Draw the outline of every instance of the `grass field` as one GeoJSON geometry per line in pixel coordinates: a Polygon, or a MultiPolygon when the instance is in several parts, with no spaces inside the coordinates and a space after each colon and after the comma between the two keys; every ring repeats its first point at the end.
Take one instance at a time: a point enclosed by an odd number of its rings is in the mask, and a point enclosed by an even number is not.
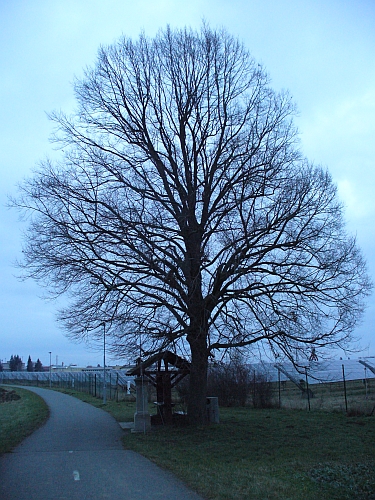
{"type": "Polygon", "coordinates": [[[375,417],[348,417],[340,413],[312,412],[283,410],[221,409],[221,424],[198,428],[171,428],[161,427],[147,435],[127,434],[124,439],[125,446],[146,456],[160,465],[172,471],[206,498],[226,500],[243,499],[294,499],[298,500],[375,498],[375,417]]]}
{"type": "MultiPolygon", "coordinates": [[[[340,386],[320,387],[326,401],[330,394],[333,409],[341,409],[329,412],[316,409],[306,411],[306,402],[297,391],[293,396],[293,390],[282,393],[282,402],[288,396],[290,405],[300,403],[304,410],[284,408],[278,409],[220,408],[220,424],[201,427],[154,427],[152,432],[145,434],[125,433],[123,440],[125,448],[137,451],[175,474],[206,499],[229,500],[287,500],[334,500],[375,499],[375,416],[368,416],[368,409],[374,405],[373,394],[365,400],[362,393],[363,387],[359,384],[349,384],[347,397],[350,405],[348,415],[342,409],[346,406],[340,386]]],[[[135,409],[135,403],[109,401],[104,407],[102,401],[87,394],[66,390],[65,392],[108,411],[119,421],[132,421],[135,409]]],[[[2,431],[4,422],[10,422],[15,428],[12,413],[3,418],[3,409],[10,410],[6,403],[0,409],[2,431]]],[[[36,413],[27,409],[29,399],[23,397],[23,417],[36,413]]],[[[315,406],[320,407],[317,403],[319,395],[315,389],[315,406]]],[[[14,414],[19,416],[21,407],[14,414]]]]}
{"type": "MultiPolygon", "coordinates": [[[[161,466],[171,471],[207,499],[228,500],[282,500],[330,500],[375,499],[375,416],[347,416],[343,411],[332,411],[284,409],[257,410],[249,408],[220,408],[220,424],[203,427],[155,427],[152,432],[145,435],[126,433],[124,437],[124,446],[142,454],[161,466]]],[[[80,398],[112,413],[118,421],[132,421],[135,409],[134,403],[121,403],[109,402],[104,408],[101,400],[80,393],[80,398]]],[[[331,394],[333,407],[345,405],[340,386],[324,387],[325,400],[331,394]]],[[[356,384],[351,384],[347,395],[354,408],[356,391],[356,384]]],[[[297,392],[294,397],[303,407],[307,404],[297,392]]],[[[289,401],[292,405],[292,395],[289,391],[289,401]]],[[[373,400],[368,400],[368,406],[373,405],[373,400]]]]}
{"type": "Polygon", "coordinates": [[[12,389],[21,397],[19,400],[2,403],[0,405],[0,454],[5,453],[10,451],[37,428],[44,423],[48,417],[49,411],[47,406],[41,397],[31,392],[23,389],[4,387],[6,389],[12,389]]]}

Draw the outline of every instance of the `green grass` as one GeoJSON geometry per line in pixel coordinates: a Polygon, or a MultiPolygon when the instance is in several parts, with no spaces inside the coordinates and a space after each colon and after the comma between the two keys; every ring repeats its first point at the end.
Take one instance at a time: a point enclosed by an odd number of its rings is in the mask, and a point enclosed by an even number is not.
{"type": "MultiPolygon", "coordinates": [[[[346,500],[375,498],[375,417],[365,416],[347,417],[343,412],[313,411],[290,409],[256,410],[248,408],[220,408],[220,424],[203,427],[154,427],[152,432],[145,435],[126,433],[123,440],[125,448],[141,453],[162,467],[171,471],[206,499],[229,500],[281,499],[296,500],[346,500]]],[[[109,402],[103,407],[102,400],[83,393],[68,390],[63,391],[109,412],[119,421],[132,421],[135,409],[134,402],[109,402]]],[[[336,385],[326,390],[327,396],[339,397],[341,391],[336,395],[336,385]]],[[[301,396],[296,393],[296,401],[301,401],[301,396]]]]}
{"type": "Polygon", "coordinates": [[[23,389],[8,387],[3,387],[8,390],[14,390],[21,398],[21,399],[4,403],[0,403],[0,454],[9,452],[36,429],[44,423],[48,417],[49,413],[48,407],[41,397],[31,392],[23,389]]]}
{"type": "Polygon", "coordinates": [[[246,499],[293,499],[298,500],[375,498],[375,449],[375,417],[348,417],[337,413],[278,410],[221,409],[221,421],[219,425],[197,428],[173,428],[161,427],[148,434],[125,434],[124,447],[137,451],[178,476],[207,499],[233,500],[246,499]]]}
{"type": "MultiPolygon", "coordinates": [[[[141,453],[162,467],[171,471],[206,499],[229,500],[287,500],[334,500],[375,499],[375,416],[363,416],[347,417],[344,412],[312,411],[289,409],[258,410],[247,408],[220,408],[220,424],[203,427],[154,427],[152,432],[145,434],[125,433],[123,440],[125,448],[141,453]]],[[[135,402],[121,402],[107,401],[107,405],[102,405],[102,400],[86,394],[70,390],[62,391],[111,413],[118,421],[133,421],[135,402]]],[[[336,395],[336,386],[324,390],[334,398],[340,395],[341,391],[336,395]]],[[[301,398],[296,392],[295,399],[300,402],[301,398]]]]}

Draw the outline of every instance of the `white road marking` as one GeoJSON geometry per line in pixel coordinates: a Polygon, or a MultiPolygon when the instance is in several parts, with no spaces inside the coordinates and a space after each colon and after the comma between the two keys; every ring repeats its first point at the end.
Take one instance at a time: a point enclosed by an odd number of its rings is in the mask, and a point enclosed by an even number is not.
{"type": "Polygon", "coordinates": [[[73,472],[73,477],[75,481],[79,481],[80,480],[80,476],[78,471],[76,470],[74,471],[73,472]]]}

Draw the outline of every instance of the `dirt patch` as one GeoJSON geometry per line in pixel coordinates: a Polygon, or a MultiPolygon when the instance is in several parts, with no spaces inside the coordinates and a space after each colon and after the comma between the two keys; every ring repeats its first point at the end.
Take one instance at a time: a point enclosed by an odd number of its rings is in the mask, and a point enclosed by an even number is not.
{"type": "Polygon", "coordinates": [[[14,390],[9,391],[2,388],[0,388],[0,403],[4,403],[21,399],[21,395],[20,397],[14,390]]]}

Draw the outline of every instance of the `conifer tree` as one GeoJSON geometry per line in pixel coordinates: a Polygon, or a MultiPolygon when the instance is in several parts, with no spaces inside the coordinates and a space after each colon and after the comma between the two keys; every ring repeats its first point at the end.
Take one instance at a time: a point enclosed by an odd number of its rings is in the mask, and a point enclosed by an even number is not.
{"type": "Polygon", "coordinates": [[[29,372],[33,372],[34,370],[34,365],[31,359],[31,357],[29,354],[27,365],[27,371],[29,372]]]}

